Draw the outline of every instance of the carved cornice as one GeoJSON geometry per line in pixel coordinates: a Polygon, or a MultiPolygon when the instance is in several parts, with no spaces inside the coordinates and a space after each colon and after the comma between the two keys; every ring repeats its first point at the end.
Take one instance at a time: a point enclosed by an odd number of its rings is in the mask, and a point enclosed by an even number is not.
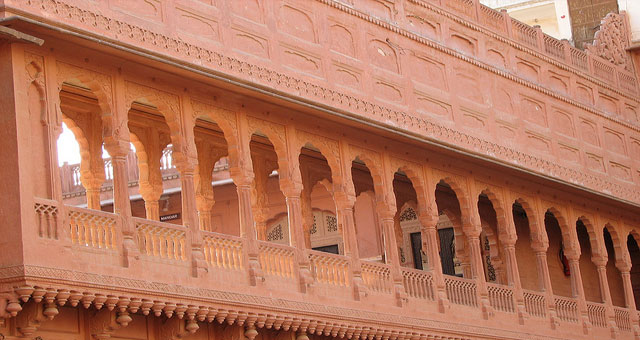
{"type": "MultiPolygon", "coordinates": [[[[283,89],[287,92],[295,92],[308,99],[327,102],[337,109],[355,113],[360,116],[379,121],[379,125],[389,125],[384,121],[391,121],[394,129],[404,130],[424,138],[455,145],[486,157],[498,159],[504,163],[530,169],[536,172],[603,193],[615,196],[636,203],[640,203],[640,193],[634,186],[622,185],[611,182],[606,175],[597,176],[559,165],[553,161],[541,158],[498,144],[484,140],[405,112],[395,110],[307,82],[273,70],[231,57],[154,32],[86,10],[68,4],[59,0],[33,0],[29,4],[41,10],[53,12],[71,20],[78,20],[78,24],[87,25],[138,41],[142,49],[155,49],[176,51],[181,57],[198,60],[198,65],[215,65],[217,70],[231,74],[252,74],[257,81],[277,89],[283,89]]],[[[450,48],[366,15],[364,19],[445,53],[542,93],[547,96],[558,99],[636,131],[640,133],[640,128],[620,121],[602,112],[550,91],[536,84],[457,52],[450,48]]],[[[345,11],[356,13],[352,8],[327,0],[319,0],[345,11]]]]}
{"type": "MultiPolygon", "coordinates": [[[[383,313],[284,299],[279,296],[274,298],[232,292],[182,286],[120,277],[35,266],[17,266],[0,269],[0,280],[6,287],[16,283],[15,293],[23,302],[35,297],[44,285],[49,293],[58,290],[57,303],[62,306],[67,303],[87,308],[93,305],[99,310],[105,307],[112,311],[116,306],[121,313],[137,313],[173,316],[177,315],[178,319],[221,322],[244,324],[257,321],[252,316],[268,321],[264,323],[257,322],[255,326],[262,327],[271,320],[284,320],[275,329],[295,330],[307,328],[308,333],[315,333],[308,325],[325,325],[323,331],[344,338],[356,338],[356,334],[365,339],[386,335],[391,340],[425,339],[452,336],[458,339],[529,339],[542,340],[558,338],[473,325],[412,317],[390,313],[383,313]]],[[[180,325],[178,330],[181,334],[184,328],[180,325]]]]}

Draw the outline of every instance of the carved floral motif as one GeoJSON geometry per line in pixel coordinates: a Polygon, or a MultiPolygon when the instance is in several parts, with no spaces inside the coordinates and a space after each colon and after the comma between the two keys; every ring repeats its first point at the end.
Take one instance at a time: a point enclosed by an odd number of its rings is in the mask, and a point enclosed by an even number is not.
{"type": "Polygon", "coordinates": [[[618,66],[622,65],[626,70],[632,70],[632,63],[626,50],[629,46],[629,38],[623,16],[616,13],[609,13],[606,17],[602,19],[599,30],[595,34],[593,44],[586,46],[587,50],[618,66]]]}

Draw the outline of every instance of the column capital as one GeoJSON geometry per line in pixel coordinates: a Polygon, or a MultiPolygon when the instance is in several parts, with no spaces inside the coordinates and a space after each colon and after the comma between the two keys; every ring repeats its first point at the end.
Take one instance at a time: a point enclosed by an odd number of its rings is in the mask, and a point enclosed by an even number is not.
{"type": "Polygon", "coordinates": [[[128,140],[120,139],[114,139],[105,142],[105,148],[109,154],[113,158],[122,158],[127,157],[131,149],[130,143],[128,140]]]}
{"type": "Polygon", "coordinates": [[[616,266],[621,273],[629,273],[631,269],[632,265],[630,261],[627,261],[626,259],[624,260],[617,260],[615,263],[616,266]]]}
{"type": "Polygon", "coordinates": [[[591,259],[595,266],[598,267],[605,267],[608,261],[608,259],[606,256],[602,255],[593,255],[591,259]]]}
{"type": "Polygon", "coordinates": [[[300,197],[303,187],[302,182],[291,179],[285,178],[281,178],[280,181],[280,188],[283,193],[286,197],[300,197]]]}
{"type": "Polygon", "coordinates": [[[255,176],[254,172],[252,170],[242,167],[236,166],[229,169],[230,176],[234,182],[235,186],[251,186],[254,180],[255,176]]]}
{"type": "Polygon", "coordinates": [[[353,209],[356,199],[355,195],[347,192],[343,190],[339,190],[335,192],[334,193],[334,197],[335,203],[338,209],[353,209]]]}

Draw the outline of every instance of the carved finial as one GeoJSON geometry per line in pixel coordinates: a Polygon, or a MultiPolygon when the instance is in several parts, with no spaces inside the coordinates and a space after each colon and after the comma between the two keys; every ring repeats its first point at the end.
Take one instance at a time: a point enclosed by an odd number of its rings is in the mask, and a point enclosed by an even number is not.
{"type": "Polygon", "coordinates": [[[245,331],[244,334],[247,339],[248,340],[254,340],[257,335],[258,335],[258,331],[256,330],[254,325],[250,325],[252,326],[247,326],[245,331]]]}
{"type": "Polygon", "coordinates": [[[23,286],[18,288],[17,287],[14,291],[19,295],[20,300],[25,303],[29,300],[31,296],[34,291],[34,288],[29,286],[23,286]]]}
{"type": "Polygon", "coordinates": [[[631,65],[627,49],[629,46],[629,36],[627,31],[627,27],[625,23],[622,15],[615,13],[610,13],[601,20],[599,29],[595,34],[593,44],[585,46],[588,51],[618,66],[622,65],[625,69],[629,70],[631,65]]]}

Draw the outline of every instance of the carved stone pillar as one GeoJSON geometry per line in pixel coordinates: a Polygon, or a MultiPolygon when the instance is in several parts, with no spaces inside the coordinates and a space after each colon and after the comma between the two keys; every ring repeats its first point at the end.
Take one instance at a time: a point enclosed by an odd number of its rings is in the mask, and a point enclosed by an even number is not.
{"type": "Polygon", "coordinates": [[[89,150],[84,150],[87,157],[82,157],[80,169],[81,182],[86,191],[87,205],[88,209],[100,210],[100,189],[105,179],[105,169],[104,162],[102,158],[102,135],[95,132],[101,128],[99,118],[95,118],[87,123],[84,128],[89,150]]]}
{"type": "Polygon", "coordinates": [[[404,288],[403,279],[400,260],[395,231],[395,221],[394,221],[396,206],[388,204],[384,202],[378,202],[377,205],[378,214],[381,222],[386,263],[391,266],[391,274],[394,284],[396,299],[398,306],[401,306],[406,299],[404,288]]]}
{"type": "Polygon", "coordinates": [[[267,161],[257,156],[252,157],[254,178],[252,185],[252,197],[251,206],[253,214],[254,223],[258,240],[267,241],[267,224],[266,224],[268,216],[267,201],[267,183],[269,178],[269,174],[273,171],[267,166],[267,161]]]}
{"type": "Polygon", "coordinates": [[[143,175],[141,170],[139,176],[142,180],[146,176],[145,182],[141,180],[140,187],[140,193],[145,203],[145,211],[147,219],[159,221],[160,217],[159,201],[163,193],[163,179],[162,181],[161,162],[162,154],[166,144],[160,142],[159,132],[154,129],[148,135],[146,143],[147,159],[146,174],[143,175]]]}
{"type": "Polygon", "coordinates": [[[351,270],[353,277],[354,298],[359,301],[366,293],[366,289],[362,277],[362,267],[359,255],[359,251],[357,241],[357,234],[354,215],[355,195],[347,193],[345,189],[334,193],[338,223],[341,227],[344,244],[345,255],[351,258],[351,262],[352,266],[351,270]]]}
{"type": "Polygon", "coordinates": [[[123,265],[129,266],[132,260],[139,258],[139,250],[134,239],[135,237],[135,227],[131,218],[131,206],[128,188],[128,163],[127,158],[130,148],[129,142],[124,140],[114,140],[104,145],[112,158],[114,213],[120,216],[121,223],[123,258],[123,265]]]}
{"type": "Polygon", "coordinates": [[[205,274],[208,270],[203,250],[203,241],[199,226],[196,205],[195,182],[195,178],[196,159],[183,155],[180,160],[175,164],[180,174],[181,186],[182,208],[182,218],[183,224],[187,229],[187,239],[186,256],[191,259],[192,274],[195,278],[205,274]]]}
{"type": "Polygon", "coordinates": [[[422,248],[428,257],[429,268],[433,276],[436,292],[435,292],[440,313],[444,313],[449,304],[449,301],[446,292],[446,288],[439,250],[439,245],[437,233],[437,225],[439,218],[435,204],[435,198],[433,198],[432,211],[420,211],[419,218],[421,225],[422,248]]]}
{"type": "Polygon", "coordinates": [[[512,237],[504,237],[502,240],[503,250],[505,261],[507,284],[513,287],[514,291],[514,296],[520,323],[524,323],[524,319],[526,318],[526,314],[524,298],[524,294],[522,286],[516,257],[515,246],[516,240],[512,237]]]}
{"type": "Polygon", "coordinates": [[[288,219],[290,239],[293,246],[297,247],[299,251],[297,252],[298,256],[300,288],[301,292],[306,292],[307,287],[313,282],[310,271],[310,263],[306,251],[306,246],[303,225],[302,203],[301,199],[302,183],[291,179],[281,178],[280,183],[281,189],[285,197],[288,214],[288,219]]]}
{"type": "Polygon", "coordinates": [[[104,181],[104,165],[101,170],[103,174],[102,178],[97,177],[96,174],[81,174],[81,180],[84,187],[86,191],[87,204],[87,208],[95,210],[101,210],[100,197],[101,188],[104,181]]]}
{"type": "Polygon", "coordinates": [[[576,251],[569,251],[565,253],[568,260],[571,274],[570,278],[571,282],[572,296],[577,299],[578,311],[582,316],[583,330],[586,335],[591,328],[591,324],[589,320],[581,273],[579,263],[580,254],[576,251]]]}
{"type": "MultiPolygon", "coordinates": [[[[615,322],[615,318],[608,280],[606,270],[606,265],[609,258],[605,255],[595,255],[592,257],[592,261],[596,267],[598,275],[600,291],[600,294],[606,309],[605,311],[607,320],[610,327],[615,334],[618,330],[615,322]]],[[[601,247],[605,249],[600,249],[600,254],[606,254],[606,248],[601,247]]]]}
{"type": "Polygon", "coordinates": [[[471,274],[471,278],[476,281],[477,289],[477,297],[483,313],[483,317],[487,320],[491,312],[491,307],[489,302],[487,286],[484,270],[483,261],[481,251],[480,237],[481,229],[479,217],[464,225],[463,228],[467,243],[470,263],[471,274]]]}
{"type": "MultiPolygon", "coordinates": [[[[630,271],[632,266],[631,261],[628,257],[630,255],[626,254],[627,259],[621,260],[616,261],[616,266],[620,272],[622,278],[623,286],[625,297],[625,303],[626,307],[632,311],[636,311],[636,305],[634,295],[633,288],[630,275],[630,271]]],[[[632,313],[631,312],[632,316],[637,315],[637,313],[632,313]]]]}
{"type": "Polygon", "coordinates": [[[211,211],[215,203],[212,183],[212,175],[215,163],[223,154],[220,152],[214,152],[213,148],[207,143],[199,141],[195,143],[198,153],[198,165],[196,171],[196,206],[198,214],[199,226],[201,230],[210,231],[214,231],[215,226],[211,226],[211,211]]]}
{"type": "Polygon", "coordinates": [[[315,183],[308,179],[308,175],[303,181],[303,188],[301,192],[301,209],[303,217],[303,231],[305,247],[307,249],[311,249],[311,229],[313,225],[314,220],[312,204],[311,199],[311,195],[312,187],[315,183]]]}
{"type": "Polygon", "coordinates": [[[247,248],[246,252],[250,284],[255,285],[260,281],[264,280],[259,261],[259,248],[257,240],[257,235],[253,219],[252,204],[252,187],[254,184],[254,176],[253,171],[237,167],[229,169],[231,176],[236,186],[239,205],[239,215],[240,231],[241,237],[247,238],[247,248]]]}

